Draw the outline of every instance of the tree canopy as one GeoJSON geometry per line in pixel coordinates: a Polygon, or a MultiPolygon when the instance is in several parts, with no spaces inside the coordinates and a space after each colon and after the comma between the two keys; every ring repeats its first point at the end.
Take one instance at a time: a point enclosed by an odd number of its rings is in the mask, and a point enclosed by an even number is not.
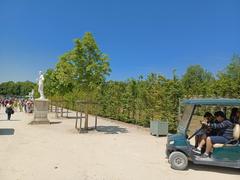
{"type": "Polygon", "coordinates": [[[34,90],[35,85],[34,83],[29,81],[21,82],[16,82],[10,81],[8,82],[4,82],[0,84],[0,95],[7,96],[25,96],[29,94],[32,90],[33,88],[34,90]]]}
{"type": "Polygon", "coordinates": [[[75,95],[80,96],[87,93],[88,95],[92,94],[101,87],[102,83],[104,83],[106,77],[111,71],[109,64],[109,60],[108,56],[101,52],[94,38],[91,33],[86,32],[82,39],[79,38],[75,40],[75,44],[73,49],[67,52],[60,57],[59,61],[56,65],[55,69],[47,70],[45,85],[46,85],[45,91],[47,95],[51,95],[56,94],[61,95],[65,95],[69,93],[75,93],[75,95]]]}

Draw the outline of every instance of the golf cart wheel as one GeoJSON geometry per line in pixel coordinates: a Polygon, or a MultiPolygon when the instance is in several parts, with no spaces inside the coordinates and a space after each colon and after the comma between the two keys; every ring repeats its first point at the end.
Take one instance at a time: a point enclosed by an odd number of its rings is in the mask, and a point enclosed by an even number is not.
{"type": "Polygon", "coordinates": [[[187,168],[188,164],[188,160],[187,156],[184,153],[176,151],[174,152],[172,152],[169,157],[169,163],[171,164],[171,168],[175,169],[176,170],[185,170],[187,168]]]}

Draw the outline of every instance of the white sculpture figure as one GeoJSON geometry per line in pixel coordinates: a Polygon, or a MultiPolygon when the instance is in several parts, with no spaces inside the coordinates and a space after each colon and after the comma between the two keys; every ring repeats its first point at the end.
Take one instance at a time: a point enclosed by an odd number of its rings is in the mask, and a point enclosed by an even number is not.
{"type": "Polygon", "coordinates": [[[38,99],[45,99],[43,89],[44,76],[42,72],[43,71],[39,71],[38,87],[38,91],[40,95],[40,98],[38,99]]]}

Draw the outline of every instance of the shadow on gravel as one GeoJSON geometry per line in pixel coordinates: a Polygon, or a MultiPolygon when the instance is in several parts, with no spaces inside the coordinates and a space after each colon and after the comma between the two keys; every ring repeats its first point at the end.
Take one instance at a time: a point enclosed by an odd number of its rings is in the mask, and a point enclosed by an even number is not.
{"type": "Polygon", "coordinates": [[[69,117],[65,117],[63,118],[72,119],[76,119],[76,116],[67,116],[69,117]]]}
{"type": "Polygon", "coordinates": [[[115,134],[124,133],[128,133],[128,130],[126,128],[122,128],[118,126],[97,126],[97,131],[100,132],[104,132],[106,134],[115,134]]]}
{"type": "Polygon", "coordinates": [[[50,124],[59,124],[63,122],[61,121],[58,121],[54,122],[50,122],[50,124]]]}
{"type": "Polygon", "coordinates": [[[0,131],[0,135],[14,135],[15,129],[11,128],[1,128],[0,131]]]}
{"type": "Polygon", "coordinates": [[[198,165],[191,163],[189,163],[189,167],[188,170],[191,169],[197,171],[208,172],[212,172],[222,174],[238,175],[240,175],[240,170],[238,169],[223,167],[210,166],[198,165]]]}
{"type": "Polygon", "coordinates": [[[22,121],[20,120],[0,120],[0,122],[3,121],[10,121],[8,122],[13,121],[22,121]]]}

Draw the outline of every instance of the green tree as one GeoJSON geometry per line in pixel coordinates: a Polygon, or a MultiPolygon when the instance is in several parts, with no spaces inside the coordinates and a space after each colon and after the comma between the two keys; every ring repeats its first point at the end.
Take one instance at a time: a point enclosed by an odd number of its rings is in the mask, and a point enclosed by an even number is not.
{"type": "Polygon", "coordinates": [[[182,83],[184,88],[185,94],[187,97],[202,96],[207,97],[210,90],[209,88],[211,84],[214,80],[214,76],[209,72],[208,71],[203,69],[200,65],[189,66],[186,72],[183,76],[182,79],[182,83]]]}
{"type": "Polygon", "coordinates": [[[29,94],[29,92],[31,92],[35,85],[33,82],[28,81],[22,82],[17,82],[10,81],[2,83],[0,85],[0,95],[9,96],[25,96],[29,94]]]}
{"type": "Polygon", "coordinates": [[[58,95],[58,92],[59,88],[58,90],[59,84],[58,86],[59,82],[57,78],[56,79],[56,74],[54,69],[48,69],[44,75],[44,92],[47,98],[48,97],[50,98],[56,95],[58,95]]]}
{"type": "MultiPolygon", "coordinates": [[[[91,33],[87,32],[83,37],[75,40],[75,47],[71,50],[60,57],[60,59],[56,66],[55,70],[52,73],[52,77],[54,74],[54,78],[51,77],[49,81],[55,81],[54,85],[56,86],[56,93],[63,95],[73,91],[77,98],[91,99],[96,96],[98,90],[100,89],[101,85],[105,80],[106,76],[110,74],[109,60],[107,56],[101,52],[94,38],[91,33]]],[[[50,82],[47,83],[51,84],[50,82]]]]}
{"type": "Polygon", "coordinates": [[[240,56],[235,54],[232,58],[230,64],[226,67],[224,71],[220,72],[219,72],[217,76],[218,78],[215,82],[213,87],[215,96],[225,97],[236,98],[240,98],[240,56]]]}

